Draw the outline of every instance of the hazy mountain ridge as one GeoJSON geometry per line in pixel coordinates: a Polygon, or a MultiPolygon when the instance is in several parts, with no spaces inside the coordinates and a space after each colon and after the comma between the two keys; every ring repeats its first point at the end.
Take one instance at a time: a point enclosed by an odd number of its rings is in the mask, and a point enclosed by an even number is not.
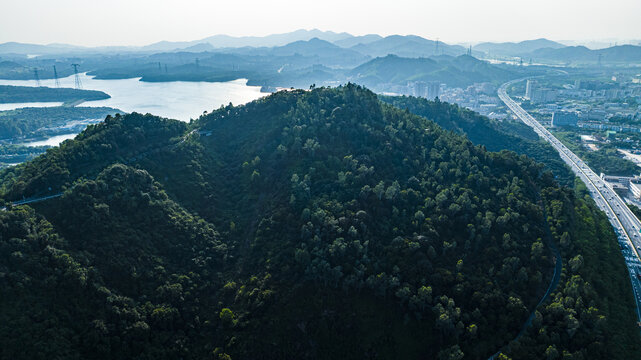
{"type": "MultiPolygon", "coordinates": [[[[125,54],[171,52],[190,52],[199,53],[205,51],[253,54],[267,54],[270,48],[277,52],[279,47],[286,47],[294,43],[307,42],[313,39],[318,39],[359,53],[365,58],[383,57],[389,54],[412,58],[445,55],[457,56],[467,53],[468,49],[459,45],[453,45],[413,35],[393,35],[385,37],[374,34],[355,36],[344,32],[340,33],[315,29],[309,30],[301,29],[293,32],[263,36],[245,36],[237,37],[226,35],[216,35],[202,39],[190,41],[163,41],[143,46],[110,46],[88,47],[63,44],[40,45],[11,42],[0,44],[0,54],[7,56],[46,55],[52,56],[64,54],[73,54],[78,56],[111,53],[121,53],[125,54]]],[[[556,61],[577,61],[590,62],[601,54],[603,62],[612,62],[641,61],[641,46],[631,45],[623,45],[595,50],[591,50],[583,46],[568,46],[543,38],[518,42],[506,42],[502,43],[486,42],[473,46],[473,54],[481,53],[487,55],[519,57],[556,61]]],[[[358,58],[353,54],[342,53],[352,59],[358,58]]],[[[337,54],[337,50],[332,51],[337,54]]]]}
{"type": "Polygon", "coordinates": [[[600,61],[605,62],[641,63],[641,46],[629,45],[619,45],[602,49],[592,50],[584,46],[572,46],[556,49],[540,49],[533,52],[528,55],[534,58],[568,62],[585,62],[596,63],[600,61]]]}
{"type": "Polygon", "coordinates": [[[271,47],[282,46],[297,41],[307,41],[313,38],[317,38],[331,42],[343,40],[353,36],[347,33],[337,33],[330,31],[322,31],[317,29],[309,30],[300,29],[293,32],[263,36],[242,36],[238,37],[226,35],[216,35],[194,41],[162,41],[143,46],[108,46],[90,47],[62,44],[55,44],[43,45],[12,42],[0,44],[0,53],[31,54],[50,54],[68,52],[84,52],[116,51],[133,52],[137,51],[148,52],[156,52],[182,50],[201,44],[208,44],[215,48],[265,47],[271,47]]]}
{"type": "Polygon", "coordinates": [[[369,87],[375,87],[379,85],[388,83],[404,85],[412,81],[436,81],[444,83],[451,87],[464,86],[477,82],[484,82],[503,81],[518,75],[508,70],[502,69],[467,55],[463,55],[455,57],[443,56],[435,58],[406,58],[392,55],[374,59],[357,67],[350,71],[351,80],[369,87]]]}
{"type": "Polygon", "coordinates": [[[343,39],[334,41],[333,43],[339,46],[348,48],[360,44],[365,44],[373,42],[382,39],[383,37],[379,35],[375,34],[367,34],[369,35],[355,36],[350,37],[343,39]]]}
{"type": "Polygon", "coordinates": [[[444,54],[447,55],[458,55],[465,54],[466,49],[458,45],[449,45],[445,43],[426,39],[419,36],[411,35],[404,36],[398,35],[391,35],[376,41],[358,44],[350,48],[365,54],[374,57],[386,56],[392,54],[404,57],[426,57],[444,54]]]}
{"type": "MultiPolygon", "coordinates": [[[[216,35],[202,39],[190,41],[163,41],[143,46],[111,46],[89,47],[61,44],[42,45],[17,43],[13,42],[0,44],[0,53],[11,54],[53,54],[69,52],[75,53],[88,52],[88,53],[117,51],[124,52],[152,52],[175,51],[189,49],[196,51],[203,49],[209,45],[215,49],[252,48],[277,47],[300,41],[308,41],[315,38],[336,44],[342,47],[353,47],[359,45],[365,45],[380,42],[371,46],[375,48],[366,47],[368,52],[379,54],[393,47],[397,47],[408,54],[413,46],[425,49],[416,49],[420,54],[429,54],[427,48],[435,46],[435,42],[415,35],[406,36],[392,35],[384,38],[375,34],[356,36],[346,33],[336,33],[331,31],[311,30],[302,30],[292,31],[294,32],[261,36],[253,36],[237,37],[226,35],[216,35]]],[[[457,45],[450,45],[440,42],[446,54],[459,54],[464,53],[465,49],[457,45]]]]}
{"type": "Polygon", "coordinates": [[[532,52],[540,49],[547,48],[556,49],[566,47],[563,44],[543,38],[539,38],[541,39],[527,40],[515,43],[513,42],[496,43],[490,42],[481,43],[473,46],[473,51],[480,51],[492,55],[505,55],[516,56],[532,52]]]}

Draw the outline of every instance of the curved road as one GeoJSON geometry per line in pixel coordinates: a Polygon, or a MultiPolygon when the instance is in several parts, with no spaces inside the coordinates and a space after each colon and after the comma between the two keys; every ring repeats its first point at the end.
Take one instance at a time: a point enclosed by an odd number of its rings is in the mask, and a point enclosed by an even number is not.
{"type": "Polygon", "coordinates": [[[641,222],[632,212],[618,194],[577,156],[564,145],[510,97],[507,94],[506,90],[508,86],[527,79],[519,79],[503,84],[498,91],[498,96],[515,115],[527,125],[533,128],[538,135],[548,142],[558,151],[560,156],[572,170],[585,184],[590,194],[600,209],[604,211],[617,234],[631,279],[635,300],[638,323],[641,324],[641,260],[639,254],[641,250],[641,222]]]}

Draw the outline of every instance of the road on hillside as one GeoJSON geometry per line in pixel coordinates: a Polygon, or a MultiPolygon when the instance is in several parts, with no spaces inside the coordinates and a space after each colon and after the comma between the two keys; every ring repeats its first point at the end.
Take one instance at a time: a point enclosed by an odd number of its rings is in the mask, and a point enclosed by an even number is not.
{"type": "Polygon", "coordinates": [[[548,142],[559,152],[560,156],[572,170],[585,184],[591,196],[599,208],[605,212],[617,235],[631,279],[636,305],[636,314],[640,325],[641,323],[641,260],[639,256],[641,252],[641,222],[632,212],[618,194],[577,156],[564,145],[508,95],[506,91],[507,87],[524,79],[520,79],[505,83],[498,89],[498,96],[515,115],[527,125],[533,128],[538,135],[548,142]]]}

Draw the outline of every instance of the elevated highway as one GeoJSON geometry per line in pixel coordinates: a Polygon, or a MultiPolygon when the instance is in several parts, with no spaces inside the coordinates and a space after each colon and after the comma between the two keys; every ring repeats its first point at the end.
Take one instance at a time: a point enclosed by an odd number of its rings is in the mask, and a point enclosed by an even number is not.
{"type": "Polygon", "coordinates": [[[498,96],[515,115],[527,125],[533,128],[538,135],[549,143],[557,150],[564,161],[585,184],[590,194],[599,208],[605,212],[616,233],[629,272],[635,298],[637,319],[641,325],[641,259],[639,255],[641,251],[641,222],[632,212],[618,194],[577,156],[564,145],[508,95],[506,91],[507,87],[524,79],[519,79],[503,84],[498,91],[498,96]]]}

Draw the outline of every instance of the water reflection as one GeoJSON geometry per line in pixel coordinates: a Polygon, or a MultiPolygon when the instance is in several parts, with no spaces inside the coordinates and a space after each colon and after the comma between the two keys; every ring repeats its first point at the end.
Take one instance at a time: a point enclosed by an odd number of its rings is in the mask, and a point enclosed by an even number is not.
{"type": "MultiPolygon", "coordinates": [[[[197,118],[205,111],[210,111],[231,102],[237,105],[249,102],[265,95],[258,86],[247,86],[245,79],[217,83],[176,81],[172,82],[141,82],[138,78],[115,80],[97,80],[82,73],[81,78],[83,89],[103,91],[112,96],[110,99],[97,101],[85,102],[80,106],[105,106],[117,108],[127,112],[151,113],[155,115],[187,121],[197,118]]],[[[0,85],[35,86],[35,82],[31,80],[0,80],[0,85]]],[[[70,76],[60,79],[61,87],[74,87],[74,77],[70,76]]],[[[54,80],[41,80],[41,86],[54,87],[54,80]]],[[[21,107],[32,106],[33,102],[14,107],[21,107]]],[[[60,105],[60,103],[48,103],[52,106],[60,105]]]]}

